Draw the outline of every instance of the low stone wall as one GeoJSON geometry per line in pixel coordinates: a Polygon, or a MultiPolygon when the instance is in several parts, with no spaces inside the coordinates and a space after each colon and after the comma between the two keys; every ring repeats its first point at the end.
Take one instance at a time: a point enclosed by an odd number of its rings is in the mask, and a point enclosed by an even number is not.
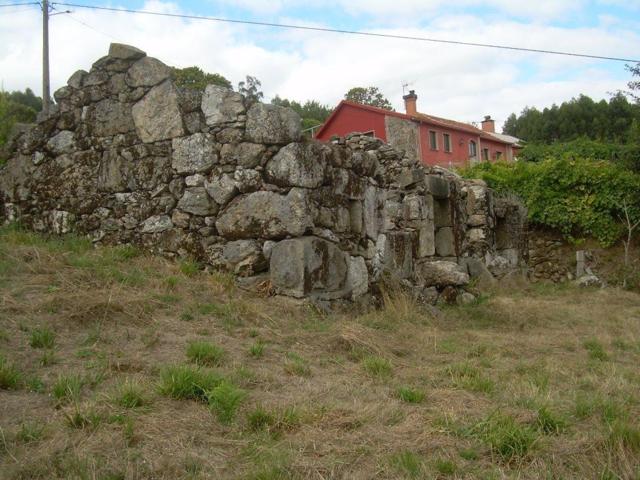
{"type": "Polygon", "coordinates": [[[207,264],[252,279],[267,279],[278,294],[324,299],[355,298],[369,292],[384,275],[392,276],[432,302],[445,288],[466,286],[470,276],[497,276],[517,266],[527,251],[524,225],[526,216],[516,199],[497,198],[481,181],[465,181],[449,172],[425,167],[375,138],[356,133],[328,144],[301,139],[300,118],[289,109],[259,103],[249,104],[241,94],[210,84],[203,92],[178,89],[172,82],[168,66],[133,47],[112,43],[109,54],[95,62],[89,72],[78,71],[54,94],[57,104],[49,116],[18,130],[9,144],[10,159],[0,171],[0,221],[19,221],[36,231],[86,234],[97,244],[131,244],[170,257],[191,256],[207,264]]]}

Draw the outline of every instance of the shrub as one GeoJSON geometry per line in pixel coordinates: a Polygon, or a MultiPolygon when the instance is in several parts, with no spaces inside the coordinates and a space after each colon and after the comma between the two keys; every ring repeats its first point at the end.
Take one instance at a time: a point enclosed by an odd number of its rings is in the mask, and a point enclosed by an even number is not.
{"type": "Polygon", "coordinates": [[[408,387],[399,387],[396,392],[399,399],[407,403],[421,403],[424,399],[425,395],[422,391],[408,387]]]}
{"type": "Polygon", "coordinates": [[[36,348],[45,348],[49,349],[53,348],[55,340],[55,334],[49,327],[43,327],[34,329],[31,333],[30,343],[31,347],[36,348]]]}
{"type": "Polygon", "coordinates": [[[9,363],[1,354],[0,356],[0,389],[17,389],[22,378],[21,374],[14,365],[9,363]]]}
{"type": "Polygon", "coordinates": [[[159,390],[161,394],[177,399],[192,399],[206,401],[207,397],[206,393],[220,384],[222,377],[213,371],[200,368],[183,365],[169,366],[162,369],[160,373],[160,379],[159,390]]]}
{"type": "Polygon", "coordinates": [[[223,349],[209,342],[203,341],[193,341],[188,345],[186,354],[188,359],[194,363],[201,365],[215,366],[220,365],[225,354],[223,349]]]}
{"type": "Polygon", "coordinates": [[[467,177],[484,179],[488,185],[501,193],[514,193],[522,198],[527,207],[530,220],[537,224],[556,229],[568,237],[583,236],[593,236],[605,246],[610,246],[622,235],[623,229],[619,218],[623,215],[623,203],[628,203],[632,218],[640,218],[640,175],[606,161],[597,161],[581,158],[570,159],[555,157],[536,163],[521,162],[511,163],[500,162],[494,163],[484,162],[463,170],[462,174],[467,177]]]}
{"type": "Polygon", "coordinates": [[[219,421],[223,423],[229,423],[234,417],[239,406],[246,396],[246,392],[227,381],[223,381],[218,385],[206,393],[210,409],[215,413],[219,421]]]}

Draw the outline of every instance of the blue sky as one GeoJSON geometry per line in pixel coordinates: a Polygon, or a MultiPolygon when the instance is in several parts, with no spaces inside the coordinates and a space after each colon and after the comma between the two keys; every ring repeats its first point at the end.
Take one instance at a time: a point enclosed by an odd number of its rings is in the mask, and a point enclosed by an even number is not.
{"type": "MultiPolygon", "coordinates": [[[[52,83],[60,87],[77,68],[88,69],[94,60],[105,53],[111,40],[134,44],[167,63],[178,66],[199,65],[206,70],[221,73],[237,84],[247,73],[261,78],[266,98],[278,95],[299,100],[316,99],[328,104],[336,104],[348,88],[358,85],[376,85],[382,90],[399,111],[402,107],[402,83],[409,82],[419,95],[418,108],[422,111],[464,121],[475,121],[490,113],[500,122],[512,111],[520,112],[526,105],[542,107],[585,93],[596,98],[607,98],[608,94],[624,87],[630,76],[621,63],[386,39],[382,40],[332,34],[109,13],[73,8],[73,13],[52,18],[52,83]]],[[[160,0],[77,0],[81,3],[272,22],[290,23],[488,43],[626,57],[640,57],[640,0],[539,0],[535,2],[516,0],[329,0],[312,2],[299,0],[216,0],[165,2],[160,0]]],[[[39,30],[39,17],[35,11],[0,16],[0,76],[6,89],[30,87],[39,90],[39,37],[31,32],[39,30]]]]}

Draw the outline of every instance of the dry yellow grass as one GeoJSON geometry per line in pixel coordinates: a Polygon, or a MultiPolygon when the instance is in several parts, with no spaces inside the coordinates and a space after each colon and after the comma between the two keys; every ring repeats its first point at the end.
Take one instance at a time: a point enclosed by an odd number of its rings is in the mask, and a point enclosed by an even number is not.
{"type": "Polygon", "coordinates": [[[91,249],[87,243],[73,238],[55,241],[7,228],[0,230],[0,353],[6,361],[0,369],[0,386],[5,371],[19,371],[18,385],[0,388],[0,478],[165,479],[184,478],[240,479],[555,478],[640,479],[640,295],[618,290],[577,290],[567,287],[519,284],[491,292],[476,305],[444,309],[440,315],[422,309],[400,294],[389,295],[382,310],[323,315],[307,305],[283,298],[258,296],[234,289],[229,277],[216,273],[193,273],[192,266],[141,255],[128,248],[91,249]],[[171,399],[159,393],[160,372],[168,365],[190,365],[185,348],[196,339],[209,342],[225,350],[216,374],[246,394],[231,422],[223,424],[203,401],[171,399]],[[29,346],[32,329],[46,326],[56,333],[51,352],[29,346]],[[81,380],[80,394],[57,399],[56,384],[74,374],[81,380]],[[140,403],[118,401],[125,387],[144,398],[140,403]]]}

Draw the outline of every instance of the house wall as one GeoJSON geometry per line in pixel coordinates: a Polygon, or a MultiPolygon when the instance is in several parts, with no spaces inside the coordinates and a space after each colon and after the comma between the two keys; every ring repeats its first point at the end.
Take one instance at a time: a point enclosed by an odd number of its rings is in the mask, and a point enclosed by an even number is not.
{"type": "Polygon", "coordinates": [[[316,138],[322,141],[329,141],[333,135],[344,136],[350,133],[357,132],[367,133],[366,132],[373,131],[376,137],[386,142],[387,138],[385,126],[385,115],[352,107],[352,106],[344,104],[339,112],[333,118],[328,126],[316,138]]]}
{"type": "Polygon", "coordinates": [[[401,117],[365,110],[345,104],[337,114],[316,138],[322,141],[329,141],[333,135],[344,136],[354,132],[374,132],[374,136],[387,142],[396,148],[403,150],[411,157],[417,156],[426,165],[437,165],[447,168],[463,166],[469,162],[469,145],[471,141],[475,141],[477,146],[477,161],[483,161],[482,152],[483,148],[489,148],[489,161],[496,161],[496,152],[501,152],[503,160],[513,160],[513,154],[510,146],[499,142],[486,139],[472,133],[445,128],[439,125],[432,125],[425,123],[418,123],[401,117]],[[419,136],[417,149],[411,148],[406,137],[406,130],[414,131],[417,127],[419,136]],[[429,131],[436,131],[438,145],[436,150],[431,149],[429,138],[429,131]],[[443,134],[449,134],[451,138],[451,152],[445,152],[443,134]],[[407,123],[408,129],[400,128],[401,124],[407,123]],[[389,128],[390,123],[396,127],[389,128]]]}
{"type": "Polygon", "coordinates": [[[478,144],[479,140],[478,136],[470,133],[455,131],[423,123],[420,126],[420,133],[422,157],[423,163],[427,165],[439,165],[447,168],[457,166],[462,166],[468,162],[469,156],[469,142],[472,140],[478,144]],[[429,134],[430,131],[435,131],[437,136],[437,149],[433,150],[430,145],[429,134]],[[451,137],[451,152],[445,152],[443,135],[448,133],[451,137]]]}

